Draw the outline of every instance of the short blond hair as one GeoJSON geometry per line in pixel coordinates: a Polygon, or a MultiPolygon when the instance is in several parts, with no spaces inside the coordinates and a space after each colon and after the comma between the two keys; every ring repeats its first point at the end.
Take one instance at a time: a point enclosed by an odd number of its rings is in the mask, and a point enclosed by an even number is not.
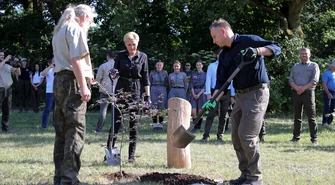
{"type": "Polygon", "coordinates": [[[137,41],[139,41],[139,39],[140,39],[138,34],[134,32],[128,32],[128,33],[124,35],[123,39],[124,43],[128,41],[129,40],[133,40],[133,39],[137,41]]]}

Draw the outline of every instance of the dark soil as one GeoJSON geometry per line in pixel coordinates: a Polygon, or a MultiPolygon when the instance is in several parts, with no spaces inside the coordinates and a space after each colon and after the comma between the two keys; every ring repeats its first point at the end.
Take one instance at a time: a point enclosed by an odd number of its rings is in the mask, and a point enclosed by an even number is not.
{"type": "MultiPolygon", "coordinates": [[[[198,183],[199,184],[203,184],[216,185],[215,181],[201,176],[195,175],[184,174],[174,173],[159,173],[157,172],[149,173],[139,176],[134,174],[130,174],[123,171],[122,170],[123,179],[129,179],[144,182],[148,181],[162,183],[168,185],[186,185],[198,183]]],[[[122,179],[120,172],[116,172],[111,174],[106,174],[108,180],[112,180],[117,181],[122,179]]]]}

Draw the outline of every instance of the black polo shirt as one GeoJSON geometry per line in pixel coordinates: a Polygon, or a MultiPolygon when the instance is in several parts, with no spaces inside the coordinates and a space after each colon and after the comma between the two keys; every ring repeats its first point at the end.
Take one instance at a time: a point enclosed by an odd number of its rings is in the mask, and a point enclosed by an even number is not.
{"type": "MultiPolygon", "coordinates": [[[[231,47],[224,47],[219,57],[219,63],[217,71],[217,80],[216,84],[215,89],[220,89],[222,86],[228,79],[242,61],[242,55],[240,51],[245,49],[249,47],[257,48],[258,47],[265,47],[271,50],[274,55],[270,57],[278,56],[282,52],[279,44],[273,41],[268,41],[258,36],[254,35],[243,35],[235,34],[231,47]]],[[[258,55],[253,63],[245,65],[238,73],[233,80],[233,85],[236,90],[248,88],[257,85],[261,83],[269,83],[269,80],[264,62],[264,56],[260,56],[258,55]]],[[[247,57],[243,57],[244,61],[251,60],[247,57]]]]}

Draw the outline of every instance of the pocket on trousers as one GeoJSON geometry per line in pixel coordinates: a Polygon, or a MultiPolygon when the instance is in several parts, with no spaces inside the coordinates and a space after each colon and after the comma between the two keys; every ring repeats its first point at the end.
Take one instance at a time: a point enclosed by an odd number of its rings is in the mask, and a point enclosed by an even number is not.
{"type": "Polygon", "coordinates": [[[68,123],[72,123],[76,124],[83,125],[85,124],[85,120],[86,106],[87,103],[80,100],[81,99],[77,97],[77,100],[72,101],[67,103],[66,119],[68,123]]]}

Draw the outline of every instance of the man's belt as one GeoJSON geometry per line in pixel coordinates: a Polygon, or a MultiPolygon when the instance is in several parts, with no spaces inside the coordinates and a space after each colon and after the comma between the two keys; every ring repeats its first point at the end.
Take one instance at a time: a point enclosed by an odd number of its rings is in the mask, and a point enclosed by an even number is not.
{"type": "Polygon", "coordinates": [[[268,87],[268,84],[264,83],[262,83],[248,88],[242,89],[237,90],[236,88],[236,92],[241,94],[248,93],[248,92],[260,89],[264,89],[268,87]]]}
{"type": "Polygon", "coordinates": [[[121,77],[119,78],[126,80],[130,82],[136,82],[141,80],[139,79],[127,78],[119,76],[121,77]]]}
{"type": "Polygon", "coordinates": [[[154,84],[151,86],[156,87],[165,87],[165,85],[161,84],[154,84]]]}
{"type": "Polygon", "coordinates": [[[203,86],[193,86],[194,89],[199,89],[203,88],[203,86]]]}
{"type": "Polygon", "coordinates": [[[184,88],[186,87],[181,87],[175,86],[177,87],[171,87],[174,88],[181,88],[179,89],[184,88]]]}

